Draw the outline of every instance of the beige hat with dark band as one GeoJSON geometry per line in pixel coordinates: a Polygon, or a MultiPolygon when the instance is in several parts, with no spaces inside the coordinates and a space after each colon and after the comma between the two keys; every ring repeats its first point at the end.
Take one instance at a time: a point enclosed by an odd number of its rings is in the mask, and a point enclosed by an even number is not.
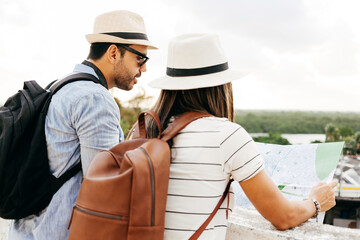
{"type": "Polygon", "coordinates": [[[182,90],[211,87],[221,85],[242,78],[247,75],[247,72],[238,71],[229,68],[226,56],[221,46],[218,35],[212,34],[203,34],[191,34],[181,35],[174,38],[169,42],[166,75],[155,79],[150,82],[148,86],[155,88],[171,90],[182,90]]]}
{"type": "Polygon", "coordinates": [[[87,34],[86,37],[89,43],[106,42],[114,43],[131,44],[142,45],[147,46],[151,49],[157,49],[148,39],[143,18],[139,15],[130,11],[122,10],[105,13],[100,15],[95,19],[94,26],[92,34],[87,34]]]}

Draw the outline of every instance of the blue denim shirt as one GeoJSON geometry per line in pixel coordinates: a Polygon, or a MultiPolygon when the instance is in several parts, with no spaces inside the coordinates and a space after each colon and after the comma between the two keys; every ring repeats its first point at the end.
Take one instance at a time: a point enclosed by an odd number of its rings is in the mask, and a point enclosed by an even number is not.
{"type": "MultiPolygon", "coordinates": [[[[53,175],[58,177],[81,160],[83,171],[85,173],[91,160],[96,153],[103,149],[109,149],[121,141],[123,141],[124,136],[120,125],[120,115],[118,107],[108,90],[100,84],[88,81],[79,81],[68,84],[58,91],[53,97],[50,104],[46,119],[45,130],[50,167],[53,175]]],[[[78,195],[83,176],[81,171],[62,186],[54,196],[48,207],[38,214],[29,216],[23,219],[12,221],[10,226],[9,235],[9,239],[15,240],[20,239],[53,240],[63,240],[68,238],[68,230],[67,228],[74,204],[78,195]]],[[[99,78],[92,67],[80,64],[75,66],[74,73],[83,72],[92,74],[99,78]]]]}

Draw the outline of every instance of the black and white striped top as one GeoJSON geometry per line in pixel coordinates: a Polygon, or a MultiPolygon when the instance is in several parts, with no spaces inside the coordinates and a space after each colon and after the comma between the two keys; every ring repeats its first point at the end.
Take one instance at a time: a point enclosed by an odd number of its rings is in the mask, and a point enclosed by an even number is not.
{"type": "MultiPolygon", "coordinates": [[[[181,131],[173,140],[173,146],[171,150],[172,157],[165,221],[165,239],[171,240],[180,239],[188,239],[201,225],[207,218],[213,210],[220,199],[231,175],[237,181],[244,181],[249,179],[258,173],[264,168],[262,159],[254,142],[248,133],[239,125],[231,122],[224,118],[207,117],[199,119],[191,123],[181,131]]],[[[213,240],[225,239],[227,223],[226,216],[227,200],[226,198],[223,204],[214,218],[199,239],[213,240]]],[[[230,188],[230,212],[234,202],[234,195],[230,188]]]]}

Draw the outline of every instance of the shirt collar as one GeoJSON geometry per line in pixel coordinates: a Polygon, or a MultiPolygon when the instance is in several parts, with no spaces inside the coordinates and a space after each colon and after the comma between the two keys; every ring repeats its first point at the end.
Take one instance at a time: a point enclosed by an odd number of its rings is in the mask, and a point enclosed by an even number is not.
{"type": "Polygon", "coordinates": [[[92,63],[86,60],[85,59],[82,63],[82,64],[90,67],[93,68],[93,69],[97,75],[99,79],[100,84],[106,88],[107,90],[108,88],[108,86],[105,78],[103,74],[97,66],[96,66],[92,63]]]}

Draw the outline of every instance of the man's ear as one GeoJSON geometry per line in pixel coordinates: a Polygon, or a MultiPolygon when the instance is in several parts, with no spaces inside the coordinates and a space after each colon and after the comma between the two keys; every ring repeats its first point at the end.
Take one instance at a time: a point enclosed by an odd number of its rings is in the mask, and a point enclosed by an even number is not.
{"type": "Polygon", "coordinates": [[[115,44],[111,44],[113,45],[110,45],[107,51],[107,56],[108,60],[111,64],[115,64],[117,59],[118,58],[120,57],[118,49],[116,45],[115,44]]]}

